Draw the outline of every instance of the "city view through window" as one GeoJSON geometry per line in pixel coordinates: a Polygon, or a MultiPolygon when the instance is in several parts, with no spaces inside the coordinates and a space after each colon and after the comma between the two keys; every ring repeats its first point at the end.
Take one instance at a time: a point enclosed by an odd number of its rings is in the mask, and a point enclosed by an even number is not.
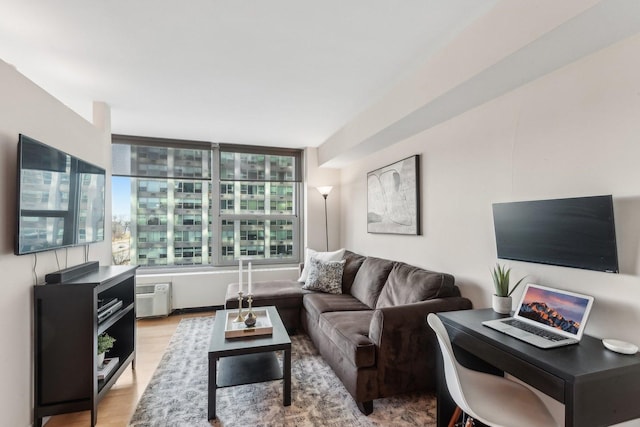
{"type": "Polygon", "coordinates": [[[148,266],[231,265],[241,258],[262,263],[298,262],[299,216],[299,183],[298,179],[299,155],[270,154],[268,149],[263,153],[248,153],[216,148],[208,149],[184,149],[127,144],[114,144],[114,171],[112,179],[112,252],[114,264],[132,264],[148,266]],[[216,167],[212,168],[212,160],[216,162],[216,167]],[[117,165],[121,161],[131,164],[117,165]]]}

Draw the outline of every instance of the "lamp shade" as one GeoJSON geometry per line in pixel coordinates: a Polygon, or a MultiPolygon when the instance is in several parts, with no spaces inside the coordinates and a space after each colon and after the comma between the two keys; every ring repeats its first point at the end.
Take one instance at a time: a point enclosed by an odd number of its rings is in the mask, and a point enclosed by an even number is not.
{"type": "Polygon", "coordinates": [[[322,186],[320,187],[316,187],[320,194],[326,197],[331,191],[333,187],[331,186],[322,186]]]}

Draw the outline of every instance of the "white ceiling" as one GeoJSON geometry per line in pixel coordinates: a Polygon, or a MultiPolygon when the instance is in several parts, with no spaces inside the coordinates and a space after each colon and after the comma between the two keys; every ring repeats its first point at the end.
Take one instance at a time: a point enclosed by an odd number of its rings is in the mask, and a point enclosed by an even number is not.
{"type": "Polygon", "coordinates": [[[378,99],[396,83],[424,63],[426,59],[494,5],[495,0],[82,0],[0,0],[0,57],[85,118],[92,120],[92,101],[104,101],[111,106],[113,133],[287,147],[318,146],[361,111],[378,99]]]}

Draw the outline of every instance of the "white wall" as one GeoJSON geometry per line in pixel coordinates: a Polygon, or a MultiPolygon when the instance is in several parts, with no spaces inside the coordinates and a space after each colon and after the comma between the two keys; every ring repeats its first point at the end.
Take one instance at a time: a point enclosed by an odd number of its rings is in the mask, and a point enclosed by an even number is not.
{"type": "Polygon", "coordinates": [[[318,164],[318,149],[310,147],[305,150],[305,177],[304,182],[305,186],[304,215],[305,222],[304,227],[304,246],[320,251],[325,251],[327,247],[327,236],[325,224],[328,230],[328,249],[332,251],[340,248],[340,221],[339,217],[340,207],[340,169],[320,168],[318,164]],[[316,188],[322,186],[329,186],[333,187],[327,198],[327,216],[325,221],[324,198],[316,188]]]}
{"type": "MultiPolygon", "coordinates": [[[[38,282],[43,281],[44,275],[59,268],[53,251],[37,254],[37,267],[35,255],[13,256],[13,242],[15,229],[17,145],[19,132],[105,168],[110,173],[110,131],[108,121],[102,120],[100,131],[25,78],[12,67],[0,60],[0,165],[0,269],[2,273],[0,307],[0,341],[2,345],[0,356],[0,408],[3,426],[27,426],[32,424],[33,398],[33,348],[32,344],[33,330],[32,289],[36,281],[34,273],[38,275],[38,282]]],[[[57,251],[61,268],[85,262],[82,247],[57,251]]],[[[90,260],[99,260],[101,264],[110,264],[110,242],[90,245],[90,260]]],[[[107,203],[107,218],[110,218],[110,203],[107,203]]],[[[110,236],[110,226],[105,231],[110,236]]],[[[108,182],[107,194],[111,190],[108,182]]]]}
{"type": "Polygon", "coordinates": [[[408,77],[401,81],[378,102],[373,104],[345,125],[318,148],[319,164],[332,167],[341,167],[347,162],[356,160],[447,119],[576,59],[590,51],[594,51],[640,29],[640,4],[636,2],[603,0],[567,0],[560,2],[552,0],[502,0],[438,52],[426,59],[425,64],[416,71],[407,70],[408,77]]]}
{"type": "Polygon", "coordinates": [[[342,170],[341,195],[343,208],[341,212],[342,245],[357,252],[397,260],[454,274],[464,296],[471,298],[476,308],[490,307],[490,296],[493,292],[490,270],[497,261],[491,207],[492,202],[613,194],[621,275],[511,261],[516,278],[528,274],[532,282],[594,295],[596,300],[586,333],[598,337],[616,337],[640,345],[640,253],[640,142],[640,39],[638,35],[589,56],[494,100],[350,165],[342,170]],[[366,172],[413,154],[421,154],[423,235],[418,237],[366,234],[366,172]]]}
{"type": "Polygon", "coordinates": [[[467,296],[479,307],[489,306],[492,289],[489,271],[496,261],[491,206],[492,202],[607,194],[613,194],[622,274],[617,275],[536,264],[511,262],[517,277],[528,273],[533,281],[595,295],[597,299],[587,333],[598,336],[615,336],[640,344],[640,287],[638,253],[640,206],[640,145],[637,140],[640,133],[640,56],[640,36],[635,36],[433,128],[357,162],[342,170],[342,206],[350,206],[341,213],[342,243],[346,247],[374,255],[387,257],[454,273],[467,296]],[[366,172],[413,154],[422,154],[422,210],[423,236],[415,237],[366,234],[366,172]]]}

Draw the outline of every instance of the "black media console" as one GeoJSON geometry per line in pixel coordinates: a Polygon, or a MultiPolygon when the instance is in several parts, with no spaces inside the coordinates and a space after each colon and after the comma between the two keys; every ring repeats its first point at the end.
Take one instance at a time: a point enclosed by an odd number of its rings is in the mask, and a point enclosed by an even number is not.
{"type": "Polygon", "coordinates": [[[135,369],[135,344],[136,340],[135,321],[135,266],[114,266],[98,267],[96,262],[89,267],[83,264],[70,275],[64,270],[48,277],[48,284],[34,286],[34,426],[41,427],[43,417],[62,413],[91,410],[91,426],[96,424],[98,403],[130,363],[135,369]],[[97,371],[97,337],[104,331],[116,339],[114,346],[108,353],[107,357],[118,357],[119,365],[107,378],[98,380],[97,371]],[[99,310],[101,302],[114,300],[122,303],[120,307],[98,321],[99,310]],[[60,277],[60,282],[52,284],[53,277],[60,277]]]}

